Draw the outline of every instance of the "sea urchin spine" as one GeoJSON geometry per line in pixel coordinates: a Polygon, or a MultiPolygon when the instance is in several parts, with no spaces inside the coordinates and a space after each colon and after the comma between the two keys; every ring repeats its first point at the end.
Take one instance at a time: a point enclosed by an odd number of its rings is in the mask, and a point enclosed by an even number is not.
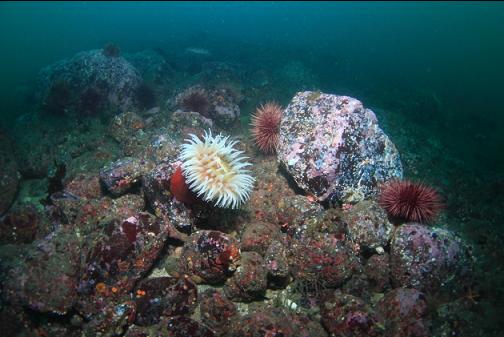
{"type": "Polygon", "coordinates": [[[214,137],[211,133],[206,131],[202,140],[192,133],[186,143],[182,145],[182,150],[179,158],[182,162],[182,170],[190,189],[206,202],[213,202],[215,206],[225,208],[236,208],[243,203],[249,198],[253,187],[254,179],[245,167],[252,165],[244,160],[248,157],[240,157],[243,152],[234,148],[238,141],[229,141],[229,136],[226,137],[220,134],[214,137]]]}
{"type": "Polygon", "coordinates": [[[379,198],[379,203],[385,210],[391,218],[398,221],[428,223],[433,221],[442,207],[441,199],[436,190],[424,184],[407,181],[402,181],[394,180],[385,184],[382,188],[379,198]]]}

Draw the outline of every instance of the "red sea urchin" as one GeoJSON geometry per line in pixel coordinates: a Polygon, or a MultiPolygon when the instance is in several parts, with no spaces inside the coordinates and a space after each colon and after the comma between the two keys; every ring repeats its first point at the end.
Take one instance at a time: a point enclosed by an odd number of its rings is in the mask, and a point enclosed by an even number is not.
{"type": "Polygon", "coordinates": [[[282,108],[277,104],[272,101],[261,106],[256,110],[256,114],[252,116],[252,132],[255,142],[259,149],[266,153],[273,153],[276,149],[279,136],[279,130],[282,114],[282,108]]]}
{"type": "Polygon", "coordinates": [[[392,219],[402,222],[411,222],[428,223],[432,222],[437,215],[442,206],[441,198],[436,190],[424,184],[412,182],[407,180],[403,181],[394,180],[385,184],[382,188],[379,198],[379,203],[385,210],[392,219]]]}

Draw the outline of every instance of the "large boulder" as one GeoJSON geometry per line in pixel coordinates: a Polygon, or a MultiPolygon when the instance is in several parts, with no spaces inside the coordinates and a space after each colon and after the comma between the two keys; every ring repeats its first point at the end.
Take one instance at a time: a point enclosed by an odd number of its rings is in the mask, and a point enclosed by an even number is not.
{"type": "Polygon", "coordinates": [[[138,106],[138,96],[142,81],[140,74],[130,63],[120,56],[109,55],[101,50],[92,50],[79,53],[69,59],[65,59],[46,67],[39,72],[38,84],[41,104],[45,112],[58,115],[67,114],[75,114],[80,116],[93,115],[107,111],[115,112],[119,111],[124,112],[138,106]]]}
{"type": "Polygon", "coordinates": [[[302,189],[316,196],[321,201],[328,199],[345,203],[355,203],[376,194],[378,184],[391,179],[402,177],[402,167],[398,151],[394,145],[380,128],[375,114],[369,109],[364,108],[361,102],[350,97],[306,91],[297,93],[285,110],[280,127],[280,134],[278,150],[278,159],[302,189]]]}
{"type": "Polygon", "coordinates": [[[461,239],[451,232],[442,228],[428,227],[415,223],[412,223],[398,227],[390,244],[390,255],[391,279],[394,286],[411,287],[430,294],[436,293],[440,290],[444,290],[454,294],[460,294],[473,283],[474,271],[473,259],[470,247],[461,239]]]}

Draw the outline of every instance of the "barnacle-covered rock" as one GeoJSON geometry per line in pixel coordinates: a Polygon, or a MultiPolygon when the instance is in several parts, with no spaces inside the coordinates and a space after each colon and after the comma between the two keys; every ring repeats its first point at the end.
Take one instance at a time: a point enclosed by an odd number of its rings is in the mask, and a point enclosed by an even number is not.
{"type": "Polygon", "coordinates": [[[168,337],[216,337],[216,335],[206,326],[186,316],[175,316],[163,319],[159,323],[149,326],[135,326],[137,325],[130,326],[124,337],[129,337],[163,336],[168,337]]]}
{"type": "Polygon", "coordinates": [[[214,122],[209,118],[204,116],[197,112],[192,111],[188,111],[176,110],[171,116],[170,121],[167,127],[170,133],[177,137],[182,139],[185,138],[191,134],[197,134],[202,135],[204,130],[214,127],[214,122]]]}
{"type": "Polygon", "coordinates": [[[240,116],[240,109],[236,101],[235,95],[229,90],[225,88],[205,88],[199,85],[195,85],[184,90],[175,97],[174,105],[183,111],[190,112],[197,112],[202,116],[211,120],[222,126],[230,125],[233,122],[240,116]]]}
{"type": "Polygon", "coordinates": [[[249,301],[260,297],[264,295],[267,287],[267,270],[266,270],[263,258],[256,252],[242,252],[239,266],[233,276],[227,280],[224,290],[227,297],[236,301],[249,301]]]}
{"type": "Polygon", "coordinates": [[[51,194],[51,199],[52,205],[45,207],[50,215],[51,222],[54,227],[64,226],[72,228],[81,235],[87,235],[95,231],[99,224],[103,222],[119,221],[130,216],[134,216],[144,208],[144,200],[140,195],[132,194],[127,194],[115,199],[109,197],[105,197],[98,199],[88,199],[78,197],[68,192],[64,192],[51,194]]]}
{"type": "Polygon", "coordinates": [[[86,174],[82,173],[77,175],[70,180],[65,182],[64,191],[70,194],[79,198],[88,199],[99,199],[102,195],[100,180],[98,175],[86,174]]]}
{"type": "Polygon", "coordinates": [[[89,253],[86,259],[78,289],[80,297],[77,308],[84,316],[91,316],[96,314],[112,300],[116,300],[120,297],[129,294],[137,283],[151,268],[165,244],[169,232],[163,222],[148,213],[139,213],[120,221],[114,220],[105,225],[103,235],[89,243],[89,253]]]}
{"type": "Polygon", "coordinates": [[[297,336],[296,331],[291,323],[288,315],[282,310],[278,308],[266,308],[248,314],[233,323],[231,337],[240,337],[244,336],[251,337],[276,336],[280,335],[286,337],[293,337],[297,336]]]}
{"type": "Polygon", "coordinates": [[[223,282],[231,273],[235,271],[237,262],[240,258],[239,246],[236,240],[221,232],[217,231],[202,230],[192,234],[183,249],[180,259],[180,267],[181,271],[187,274],[195,276],[203,282],[213,284],[223,282]]]}
{"type": "Polygon", "coordinates": [[[113,117],[109,125],[109,133],[122,147],[124,154],[129,156],[141,153],[145,147],[147,140],[146,138],[147,134],[142,130],[145,128],[146,124],[142,117],[131,111],[130,111],[119,114],[113,117]]]}
{"type": "Polygon", "coordinates": [[[290,248],[290,268],[297,283],[301,281],[302,287],[310,291],[318,291],[319,289],[339,287],[349,280],[353,273],[361,267],[359,262],[347,241],[341,240],[330,235],[325,235],[319,234],[312,238],[308,238],[298,241],[293,241],[290,248]]]}
{"type": "Polygon", "coordinates": [[[141,182],[141,177],[148,171],[148,163],[141,159],[129,157],[126,157],[109,164],[100,171],[100,177],[101,181],[107,190],[114,196],[119,196],[126,193],[141,182]]]}
{"type": "Polygon", "coordinates": [[[386,329],[387,336],[394,337],[404,336],[405,337],[425,337],[430,335],[426,318],[428,309],[425,295],[416,289],[400,288],[396,288],[385,295],[377,304],[377,309],[386,329]]]}
{"type": "Polygon", "coordinates": [[[43,239],[35,241],[32,248],[26,255],[25,259],[11,270],[3,282],[2,298],[13,306],[24,306],[36,311],[60,314],[65,314],[70,310],[77,300],[77,289],[82,241],[75,232],[62,229],[43,239]]]}
{"type": "Polygon", "coordinates": [[[161,316],[173,316],[189,314],[193,312],[196,306],[197,292],[196,286],[186,275],[179,278],[167,277],[152,278],[144,280],[137,286],[135,302],[137,311],[135,323],[139,325],[151,325],[159,322],[161,316]]]}
{"type": "Polygon", "coordinates": [[[361,102],[353,98],[307,91],[297,93],[284,111],[280,129],[279,145],[277,151],[277,157],[301,188],[307,192],[315,195],[320,200],[328,200],[349,203],[354,203],[369,197],[375,194],[379,183],[395,178],[402,178],[402,167],[397,149],[379,127],[375,114],[369,109],[364,108],[361,102]]]}
{"type": "Polygon", "coordinates": [[[100,303],[100,308],[90,321],[85,323],[82,328],[83,336],[95,336],[99,335],[104,336],[111,336],[122,335],[124,332],[134,321],[136,313],[136,303],[130,299],[128,295],[121,298],[116,298],[112,301],[100,303]]]}
{"type": "Polygon", "coordinates": [[[441,228],[430,228],[420,224],[408,224],[399,227],[395,233],[391,245],[390,261],[392,282],[396,286],[412,287],[432,294],[442,288],[454,293],[461,291],[464,286],[468,286],[472,281],[473,262],[471,253],[467,245],[458,237],[451,232],[441,228]]]}
{"type": "Polygon", "coordinates": [[[234,303],[217,290],[213,289],[209,289],[201,294],[200,305],[200,309],[202,322],[220,334],[224,334],[228,329],[232,322],[235,320],[238,313],[234,303]]]}
{"type": "Polygon", "coordinates": [[[391,288],[390,281],[390,258],[388,253],[384,253],[380,255],[377,254],[373,255],[367,260],[364,268],[364,272],[369,283],[370,290],[380,293],[387,289],[391,288]]]}
{"type": "Polygon", "coordinates": [[[278,165],[275,161],[268,160],[253,164],[251,170],[254,176],[261,178],[256,180],[255,187],[251,194],[249,202],[245,205],[254,215],[257,220],[275,224],[279,224],[283,221],[284,213],[281,208],[286,198],[295,196],[294,192],[288,184],[286,179],[278,173],[278,165]]]}
{"type": "Polygon", "coordinates": [[[143,188],[144,194],[150,206],[159,217],[167,217],[172,225],[178,230],[184,233],[190,233],[194,224],[194,220],[189,209],[181,202],[175,200],[170,190],[170,185],[171,179],[177,165],[162,162],[151,171],[143,177],[143,188]]]}
{"type": "Polygon", "coordinates": [[[202,324],[195,321],[190,318],[182,316],[178,316],[169,318],[165,323],[167,328],[167,334],[163,335],[169,337],[185,337],[189,336],[196,337],[215,337],[215,334],[208,328],[202,324]]]}
{"type": "Polygon", "coordinates": [[[274,241],[280,240],[281,234],[279,226],[274,224],[257,221],[245,225],[245,229],[241,237],[241,247],[242,251],[254,251],[258,253],[263,255],[266,251],[270,244],[274,241]]]}
{"type": "Polygon", "coordinates": [[[347,229],[353,242],[359,245],[362,250],[370,250],[374,251],[377,249],[381,252],[386,245],[387,245],[393,230],[393,225],[389,222],[386,214],[378,204],[372,201],[366,200],[351,206],[349,210],[343,213],[343,219],[347,225],[347,229]]]}
{"type": "Polygon", "coordinates": [[[244,337],[242,336],[253,337],[277,336],[286,337],[304,337],[309,336],[326,337],[327,333],[319,322],[315,321],[304,315],[277,308],[266,307],[260,306],[260,307],[244,316],[234,320],[230,328],[229,337],[244,337]]]}
{"type": "Polygon", "coordinates": [[[384,335],[375,312],[368,306],[360,298],[336,291],[334,295],[324,300],[321,306],[321,310],[322,322],[327,331],[333,336],[357,337],[364,336],[375,337],[384,335]]]}
{"type": "Polygon", "coordinates": [[[272,241],[264,254],[265,266],[268,273],[268,281],[270,286],[275,287],[279,287],[284,286],[288,282],[290,274],[289,263],[287,256],[287,249],[281,242],[277,241],[272,241]]]}

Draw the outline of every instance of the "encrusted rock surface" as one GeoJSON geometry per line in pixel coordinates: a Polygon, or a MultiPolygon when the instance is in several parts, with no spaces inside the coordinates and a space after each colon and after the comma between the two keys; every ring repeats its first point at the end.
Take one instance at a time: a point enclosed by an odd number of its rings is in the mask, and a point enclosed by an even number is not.
{"type": "Polygon", "coordinates": [[[387,332],[387,336],[394,337],[425,337],[430,336],[427,317],[428,309],[425,294],[415,289],[401,288],[397,288],[387,293],[378,303],[377,309],[385,327],[387,332]]]}
{"type": "Polygon", "coordinates": [[[212,284],[223,282],[236,268],[236,263],[240,258],[239,247],[236,240],[221,232],[215,231],[202,230],[191,235],[188,241],[185,245],[180,258],[180,267],[181,271],[194,276],[203,282],[212,284]]]}
{"type": "Polygon", "coordinates": [[[280,128],[280,136],[277,157],[301,188],[322,200],[328,199],[345,203],[354,203],[376,194],[378,184],[393,178],[402,178],[402,167],[397,149],[379,127],[375,114],[369,109],[364,108],[361,102],[350,97],[306,91],[297,93],[284,111],[280,128]]]}
{"type": "Polygon", "coordinates": [[[166,225],[158,219],[147,213],[139,213],[119,221],[115,220],[105,225],[104,232],[99,239],[93,241],[84,265],[78,289],[80,297],[78,309],[83,315],[90,316],[97,314],[109,303],[110,299],[116,300],[132,291],[137,281],[141,280],[152,266],[164,246],[167,237],[169,233],[166,229],[166,225]]]}
{"type": "Polygon", "coordinates": [[[124,112],[137,106],[137,97],[136,93],[142,81],[139,73],[132,65],[123,58],[106,56],[102,50],[92,50],[79,53],[69,59],[65,59],[48,66],[40,71],[38,81],[40,97],[43,106],[49,113],[59,115],[69,113],[80,115],[92,115],[106,111],[117,113],[117,110],[124,112]]]}
{"type": "Polygon", "coordinates": [[[473,264],[471,252],[468,247],[461,239],[451,232],[440,228],[430,228],[420,224],[408,224],[399,227],[395,233],[391,245],[390,263],[391,267],[391,275],[394,285],[399,286],[412,287],[432,293],[444,288],[450,292],[457,293],[472,282],[472,272],[473,264]]]}
{"type": "Polygon", "coordinates": [[[234,122],[240,115],[240,109],[232,92],[225,88],[205,88],[199,85],[198,85],[187,88],[176,96],[174,105],[184,111],[191,112],[191,110],[198,113],[205,118],[208,118],[221,126],[227,126],[234,122]],[[197,97],[197,101],[193,100],[191,105],[190,97],[197,97]]]}
{"type": "Polygon", "coordinates": [[[196,307],[197,291],[196,286],[186,275],[179,278],[167,277],[152,278],[144,280],[137,286],[135,302],[136,302],[136,318],[135,323],[139,325],[146,326],[158,323],[161,317],[184,315],[192,313],[196,307]]]}
{"type": "Polygon", "coordinates": [[[40,312],[49,312],[59,314],[66,314],[76,302],[78,297],[77,288],[80,265],[80,251],[81,241],[74,231],[68,230],[60,230],[52,235],[35,242],[26,259],[16,267],[11,270],[3,286],[3,299],[12,304],[24,306],[40,312]]]}
{"type": "Polygon", "coordinates": [[[382,208],[376,203],[372,201],[366,200],[351,206],[349,210],[343,213],[343,219],[346,223],[349,234],[352,241],[360,246],[361,249],[376,251],[377,248],[381,253],[386,245],[387,245],[393,230],[393,225],[389,222],[386,214],[382,208]]]}
{"type": "Polygon", "coordinates": [[[240,301],[248,301],[259,298],[264,295],[267,287],[267,271],[265,267],[264,261],[260,254],[256,252],[242,252],[239,266],[231,278],[228,279],[224,288],[225,293],[229,299],[240,301]]]}
{"type": "Polygon", "coordinates": [[[114,196],[119,196],[126,193],[136,185],[140,183],[143,175],[147,170],[146,166],[146,162],[138,158],[126,157],[109,164],[100,171],[100,177],[101,181],[107,190],[114,196]]]}
{"type": "Polygon", "coordinates": [[[200,309],[202,320],[202,322],[220,334],[224,334],[233,321],[237,318],[237,310],[235,304],[221,293],[220,291],[213,289],[209,289],[202,294],[201,293],[200,305],[200,309]]]}
{"type": "Polygon", "coordinates": [[[337,291],[330,297],[322,302],[321,309],[322,323],[332,336],[358,337],[363,336],[375,337],[380,336],[384,336],[383,330],[378,323],[378,319],[374,310],[358,297],[346,294],[337,291]]]}

